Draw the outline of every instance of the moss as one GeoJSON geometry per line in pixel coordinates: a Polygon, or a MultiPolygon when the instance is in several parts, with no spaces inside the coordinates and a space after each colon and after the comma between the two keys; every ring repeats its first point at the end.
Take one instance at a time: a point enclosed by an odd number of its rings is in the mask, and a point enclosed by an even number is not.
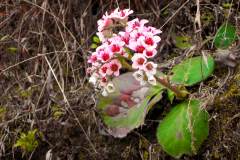
{"type": "Polygon", "coordinates": [[[59,119],[64,113],[62,109],[60,108],[62,107],[56,104],[52,105],[51,107],[53,114],[53,118],[55,119],[59,119]]]}
{"type": "Polygon", "coordinates": [[[0,106],[0,122],[4,120],[5,115],[7,111],[6,107],[2,106],[0,106]]]}
{"type": "Polygon", "coordinates": [[[214,16],[212,12],[210,11],[206,11],[202,13],[201,18],[202,23],[203,21],[203,26],[208,26],[210,24],[212,24],[210,23],[214,21],[214,16]]]}
{"type": "MultiPolygon", "coordinates": [[[[238,127],[239,117],[235,116],[239,113],[239,109],[240,87],[240,67],[236,69],[236,73],[234,73],[232,78],[231,78],[225,83],[223,88],[221,89],[225,89],[223,93],[218,96],[214,102],[214,104],[210,114],[211,114],[213,118],[210,122],[210,132],[209,137],[205,144],[206,144],[206,147],[211,147],[209,157],[209,159],[218,159],[222,157],[237,157],[239,145],[238,143],[237,145],[238,137],[233,133],[238,131],[238,127]],[[230,148],[231,150],[231,154],[228,153],[230,148]],[[214,143],[214,146],[210,146],[213,145],[214,143]]],[[[223,74],[216,74],[218,75],[222,75],[226,76],[226,72],[222,71],[220,72],[223,74]]]]}
{"type": "Polygon", "coordinates": [[[35,137],[36,134],[38,130],[36,129],[32,130],[31,130],[26,133],[21,133],[20,137],[15,144],[14,147],[20,147],[23,151],[23,155],[25,155],[25,153],[32,152],[38,145],[39,144],[35,137]]]}
{"type": "Polygon", "coordinates": [[[240,94],[239,89],[240,89],[238,85],[235,83],[231,85],[228,91],[224,93],[223,98],[226,99],[234,97],[236,97],[240,96],[240,94]]]}
{"type": "Polygon", "coordinates": [[[226,100],[230,98],[233,98],[240,97],[240,73],[239,73],[235,75],[232,82],[231,81],[230,85],[225,93],[222,95],[221,100],[226,100]]]}
{"type": "Polygon", "coordinates": [[[34,92],[34,88],[23,89],[19,87],[18,86],[16,90],[17,94],[17,96],[18,94],[21,98],[26,99],[32,96],[33,92],[34,92]]]}

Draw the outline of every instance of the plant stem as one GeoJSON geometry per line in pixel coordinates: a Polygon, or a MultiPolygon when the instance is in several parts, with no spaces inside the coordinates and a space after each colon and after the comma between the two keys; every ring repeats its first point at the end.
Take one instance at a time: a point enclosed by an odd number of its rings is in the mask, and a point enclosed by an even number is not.
{"type": "Polygon", "coordinates": [[[174,85],[173,85],[169,82],[168,78],[162,78],[155,76],[156,79],[160,84],[174,92],[177,98],[181,98],[181,99],[185,97],[186,97],[187,93],[188,92],[184,89],[185,90],[179,90],[178,86],[174,85]]]}
{"type": "Polygon", "coordinates": [[[118,60],[120,61],[123,67],[124,68],[129,69],[127,70],[132,71],[133,70],[131,65],[126,61],[126,57],[124,57],[121,55],[117,55],[118,60]]]}
{"type": "Polygon", "coordinates": [[[129,69],[127,70],[132,71],[133,70],[131,65],[128,64],[125,60],[124,58],[121,62],[124,68],[129,69]]]}

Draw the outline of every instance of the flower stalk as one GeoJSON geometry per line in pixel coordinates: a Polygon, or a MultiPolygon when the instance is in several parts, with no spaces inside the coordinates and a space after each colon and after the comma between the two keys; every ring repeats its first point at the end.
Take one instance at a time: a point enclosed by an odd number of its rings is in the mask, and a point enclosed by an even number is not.
{"type": "MultiPolygon", "coordinates": [[[[92,66],[88,69],[90,76],[90,82],[93,82],[96,87],[101,89],[105,96],[107,90],[110,94],[108,85],[113,79],[113,78],[117,77],[126,70],[132,72],[135,79],[139,81],[141,85],[145,85],[147,83],[152,85],[156,85],[157,64],[152,61],[157,54],[157,47],[161,39],[159,35],[162,31],[154,27],[148,25],[148,20],[144,19],[140,19],[136,18],[129,21],[128,16],[134,12],[129,9],[120,10],[119,7],[112,12],[110,14],[106,12],[101,19],[97,21],[98,27],[98,32],[96,33],[101,43],[96,49],[89,57],[88,62],[92,66]]],[[[178,88],[171,85],[166,81],[159,79],[158,80],[162,85],[171,90],[179,97],[184,97],[181,93],[178,88]]]]}
{"type": "Polygon", "coordinates": [[[155,76],[155,77],[157,81],[158,82],[162,85],[168,89],[169,89],[173,92],[174,92],[177,98],[182,99],[186,97],[188,93],[188,91],[184,88],[180,86],[174,85],[171,84],[168,78],[159,77],[155,76]]]}

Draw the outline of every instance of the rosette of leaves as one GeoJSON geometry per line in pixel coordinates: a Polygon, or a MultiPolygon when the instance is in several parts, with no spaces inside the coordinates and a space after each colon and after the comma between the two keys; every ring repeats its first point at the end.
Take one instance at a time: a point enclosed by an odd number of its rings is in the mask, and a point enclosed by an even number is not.
{"type": "MultiPolygon", "coordinates": [[[[167,88],[163,87],[159,84],[155,86],[140,86],[131,73],[126,73],[114,79],[113,82],[116,88],[114,93],[111,94],[107,97],[102,97],[99,99],[98,108],[100,111],[103,121],[107,127],[109,133],[115,137],[124,137],[132,130],[144,124],[145,116],[154,104],[161,100],[163,91],[167,91],[169,100],[172,102],[175,96],[173,92],[167,88]]],[[[196,154],[202,143],[208,137],[208,113],[201,108],[201,101],[196,99],[194,100],[186,100],[172,108],[172,109],[159,124],[156,135],[159,143],[164,151],[176,158],[178,158],[185,154],[191,155],[196,154]]],[[[214,72],[214,59],[210,56],[196,56],[198,57],[189,58],[173,67],[171,76],[169,78],[171,84],[183,86],[192,86],[208,78],[214,72]]]]}

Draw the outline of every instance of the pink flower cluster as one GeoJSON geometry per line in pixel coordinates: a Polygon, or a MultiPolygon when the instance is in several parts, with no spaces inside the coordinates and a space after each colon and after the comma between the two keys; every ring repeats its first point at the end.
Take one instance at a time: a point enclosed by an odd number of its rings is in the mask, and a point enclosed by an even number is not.
{"type": "Polygon", "coordinates": [[[133,75],[143,86],[147,82],[154,85],[156,84],[156,79],[153,77],[156,73],[157,64],[149,60],[154,57],[157,53],[156,49],[161,39],[156,35],[161,33],[161,31],[155,28],[150,26],[145,26],[149,21],[144,19],[140,20],[136,18],[128,22],[128,16],[134,12],[128,9],[121,10],[117,7],[110,15],[106,12],[102,19],[98,20],[98,30],[97,34],[102,44],[96,48],[96,51],[92,53],[88,60],[91,65],[91,67],[87,69],[91,76],[89,81],[98,87],[103,88],[103,96],[114,91],[114,87],[110,80],[114,77],[119,76],[121,68],[127,68],[120,59],[124,58],[129,64],[135,72],[134,71],[133,75]]]}

